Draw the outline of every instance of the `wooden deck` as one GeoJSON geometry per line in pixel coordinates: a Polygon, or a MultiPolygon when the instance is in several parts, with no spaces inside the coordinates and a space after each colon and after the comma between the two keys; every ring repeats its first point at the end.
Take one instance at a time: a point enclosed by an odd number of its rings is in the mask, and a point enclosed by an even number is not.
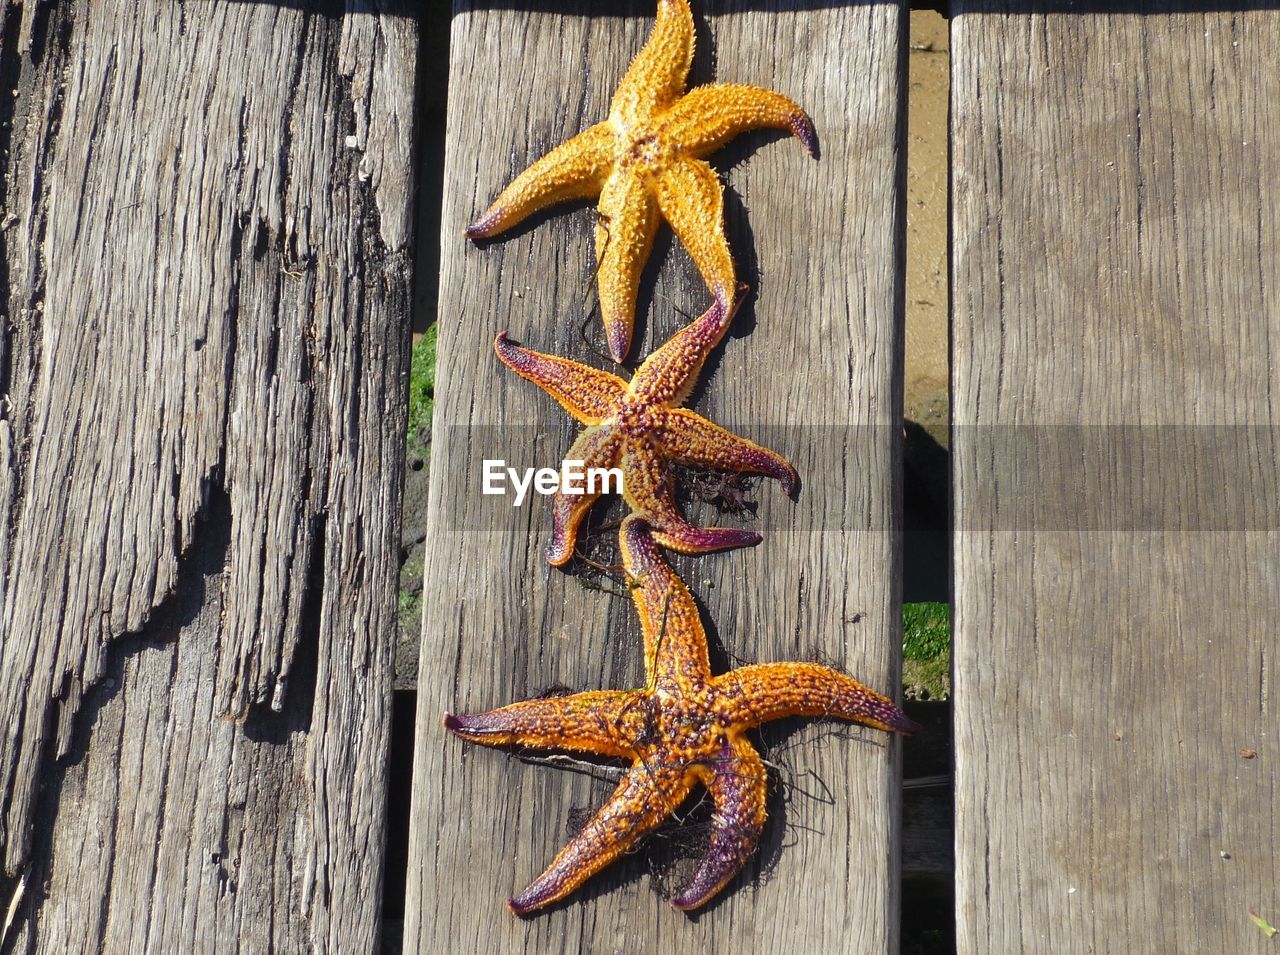
{"type": "MultiPolygon", "coordinates": [[[[439,393],[434,432],[416,761],[405,949],[598,952],[757,951],[893,950],[895,944],[898,847],[895,746],[869,730],[830,740],[828,727],[790,728],[784,757],[793,775],[818,774],[830,795],[791,798],[758,867],[708,913],[692,920],[673,910],[651,887],[644,853],[615,864],[568,904],[529,922],[512,919],[501,903],[539,873],[566,840],[571,810],[599,804],[612,787],[487,751],[470,751],[440,727],[442,713],[485,709],[559,684],[581,689],[642,684],[638,629],[629,600],[592,590],[542,560],[551,521],[547,505],[519,508],[476,494],[482,458],[504,458],[515,466],[552,465],[566,453],[575,427],[558,406],[497,363],[490,342],[504,327],[529,347],[601,365],[598,320],[585,314],[593,281],[593,211],[584,209],[523,229],[518,236],[478,250],[459,231],[513,175],[550,147],[606,114],[613,88],[651,29],[650,3],[619,5],[616,16],[588,16],[589,3],[546,12],[464,6],[454,16],[443,221],[438,380],[457,384],[439,393]],[[556,76],[555,96],[524,78],[556,76]]],[[[796,12],[706,4],[697,77],[717,79],[773,84],[806,106],[819,131],[823,159],[814,163],[795,142],[774,135],[750,137],[729,174],[732,243],[741,260],[761,262],[758,299],[741,314],[699,391],[695,408],[790,455],[806,484],[798,506],[769,485],[759,489],[767,540],[754,550],[679,562],[711,628],[732,658],[753,661],[825,656],[877,687],[892,687],[896,674],[899,315],[900,11],[890,6],[837,7],[796,12]],[[862,438],[843,461],[827,459],[807,425],[862,438]]],[[[645,301],[643,356],[707,305],[708,296],[678,246],[667,256],[645,301]]]]}
{"type": "Polygon", "coordinates": [[[1277,702],[1280,563],[1275,390],[1280,381],[1280,184],[1280,75],[1274,67],[1280,12],[1009,16],[1020,4],[962,3],[953,12],[953,425],[954,429],[957,926],[961,952],[1263,952],[1270,942],[1246,916],[1252,906],[1280,921],[1280,789],[1277,702]]]}
{"type": "MultiPolygon", "coordinates": [[[[631,603],[544,564],[549,508],[540,499],[518,509],[478,493],[481,458],[537,467],[560,461],[576,429],[556,404],[499,365],[490,344],[500,329],[531,347],[608,368],[591,305],[593,212],[583,205],[479,249],[459,233],[515,171],[606,112],[612,89],[652,25],[652,0],[458,0],[452,17],[394,4],[0,2],[0,915],[0,953],[369,953],[380,946],[400,494],[414,250],[439,242],[439,359],[403,951],[894,952],[899,947],[900,744],[872,731],[787,723],[763,734],[778,781],[761,855],[708,911],[686,919],[656,892],[687,863],[674,836],[625,858],[547,915],[517,921],[501,903],[538,873],[608,784],[459,743],[441,730],[443,712],[478,710],[550,689],[634,686],[642,673],[631,603]],[[416,226],[415,126],[419,43],[451,30],[442,222],[416,226]]],[[[1280,924],[1280,749],[1276,703],[1280,585],[1276,387],[1280,382],[1280,10],[1267,3],[955,0],[952,5],[952,281],[957,944],[961,953],[1271,951],[1249,910],[1280,924]]],[[[759,548],[678,562],[726,662],[822,658],[887,691],[899,681],[905,16],[901,3],[695,0],[700,47],[692,78],[767,84],[803,103],[819,129],[820,162],[780,135],[749,135],[712,160],[728,182],[729,241],[755,296],[709,364],[692,406],[789,456],[805,481],[798,504],[762,484],[759,548]]],[[[708,299],[682,248],[661,238],[642,291],[637,358],[671,335],[708,299]]]]}
{"type": "Polygon", "coordinates": [[[403,18],[369,13],[340,20],[270,4],[107,4],[3,3],[4,321],[0,326],[0,608],[0,767],[3,936],[13,952],[371,952],[379,930],[391,668],[411,271],[412,108],[417,26],[403,18]]]}

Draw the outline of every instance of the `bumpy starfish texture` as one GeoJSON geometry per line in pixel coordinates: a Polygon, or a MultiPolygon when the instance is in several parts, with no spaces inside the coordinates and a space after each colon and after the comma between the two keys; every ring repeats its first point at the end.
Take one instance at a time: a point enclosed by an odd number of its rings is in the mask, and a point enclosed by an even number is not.
{"type": "Polygon", "coordinates": [[[796,103],[776,92],[740,84],[711,84],[683,93],[694,51],[694,24],[687,0],[660,0],[654,33],[632,63],[615,94],[608,118],[559,146],[521,173],[464,233],[472,240],[496,235],[548,205],[568,199],[598,198],[597,250],[600,307],[612,356],[620,363],[629,351],[640,274],[651,250],[660,217],[667,221],[688,251],[718,304],[727,309],[737,283],[725,233],[722,187],[715,171],[702,159],[744,131],[756,128],[787,128],[816,158],[816,142],[811,120],[796,103]]]}
{"type": "MultiPolygon", "coordinates": [[[[708,355],[725,332],[737,303],[724,310],[717,304],[655,351],[639,368],[629,384],[616,376],[566,359],[534,352],[509,343],[505,332],[499,335],[494,346],[501,360],[520,375],[540,386],[586,427],[568,453],[567,460],[583,461],[585,468],[621,468],[624,498],[633,512],[648,519],[661,546],[685,553],[701,553],[759,543],[759,533],[738,528],[698,528],[683,520],[676,507],[670,464],[677,463],[726,471],[757,473],[778,479],[789,496],[793,494],[799,479],[793,467],[780,455],[732,433],[681,407],[708,355]]],[[[553,500],[553,536],[546,553],[549,563],[560,567],[572,558],[580,525],[600,493],[588,491],[570,496],[558,491],[553,500]]]]}
{"type": "Polygon", "coordinates": [[[843,718],[885,730],[910,733],[919,729],[891,701],[836,670],[812,663],[756,664],[712,677],[705,633],[691,593],[662,558],[644,520],[629,517],[621,530],[624,563],[643,631],[646,686],[639,690],[586,692],[558,698],[527,700],[474,716],[445,716],[445,727],[463,739],[484,745],[566,750],[632,760],[632,765],[610,798],[537,879],[507,904],[519,916],[566,897],[674,813],[699,783],[708,790],[714,805],[709,844],[692,878],[671,904],[685,911],[703,906],[743,868],[756,847],[766,819],[766,769],[745,732],[766,722],[791,716],[843,718]]]}

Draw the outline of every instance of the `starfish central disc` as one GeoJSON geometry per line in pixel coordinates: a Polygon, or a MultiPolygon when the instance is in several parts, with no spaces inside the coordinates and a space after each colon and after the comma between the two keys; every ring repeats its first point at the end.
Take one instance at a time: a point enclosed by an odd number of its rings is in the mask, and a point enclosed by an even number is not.
{"type": "Polygon", "coordinates": [[[599,215],[596,233],[599,298],[609,348],[615,360],[622,362],[630,348],[640,273],[651,250],[660,218],[666,220],[688,251],[717,303],[727,309],[736,287],[735,271],[725,234],[722,185],[704,158],[747,129],[786,128],[816,157],[816,142],[811,120],[797,104],[779,93],[743,84],[710,84],[684,92],[694,48],[694,24],[687,0],[660,0],[654,33],[632,63],[615,94],[608,118],[559,146],[521,173],[464,233],[474,240],[503,232],[544,207],[570,199],[597,198],[599,215]]]}
{"type": "Polygon", "coordinates": [[[610,798],[537,879],[507,904],[521,916],[565,897],[658,826],[682,804],[699,783],[708,790],[714,805],[709,844],[692,878],[671,904],[686,911],[703,906],[741,870],[756,848],[766,819],[766,770],[745,732],[766,722],[792,716],[840,718],[907,734],[919,729],[891,701],[832,668],[810,663],[753,664],[718,676],[711,675],[705,631],[691,593],[662,558],[645,521],[629,517],[620,530],[624,564],[644,636],[646,688],[628,691],[597,691],[517,703],[474,716],[445,716],[445,727],[465,740],[486,745],[568,750],[630,760],[632,765],[610,798]]]}
{"type": "MultiPolygon", "coordinates": [[[[794,495],[798,481],[796,471],[783,457],[680,407],[709,354],[724,334],[736,305],[724,310],[717,304],[654,352],[627,383],[611,374],[559,357],[538,353],[511,344],[503,332],[495,341],[495,351],[506,365],[547,392],[586,427],[569,451],[566,459],[583,462],[585,468],[621,468],[623,496],[633,513],[645,517],[660,545],[684,553],[701,553],[759,543],[759,533],[737,528],[697,528],[684,520],[677,509],[670,465],[675,463],[726,471],[756,473],[779,479],[787,495],[794,495]]],[[[588,490],[568,495],[558,490],[553,501],[553,536],[547,550],[547,561],[558,567],[572,559],[580,525],[601,492],[588,490]]]]}

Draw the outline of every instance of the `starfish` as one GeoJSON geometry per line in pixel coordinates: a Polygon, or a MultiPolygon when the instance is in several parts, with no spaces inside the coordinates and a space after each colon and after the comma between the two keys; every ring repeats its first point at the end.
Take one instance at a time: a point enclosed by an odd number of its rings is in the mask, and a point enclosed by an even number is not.
{"type": "Polygon", "coordinates": [[[596,238],[600,308],[612,357],[620,363],[629,351],[640,274],[651,250],[660,217],[667,221],[688,251],[717,302],[727,309],[736,287],[735,271],[725,234],[722,186],[715,172],[703,159],[739,134],[754,128],[788,129],[816,159],[816,140],[811,120],[797,104],[779,93],[742,84],[710,84],[684,92],[694,50],[694,24],[687,0],[660,0],[653,34],[628,69],[613,98],[608,118],[560,145],[520,174],[464,233],[470,239],[488,238],[512,227],[537,210],[565,200],[599,198],[596,238]]]}
{"type": "MultiPolygon", "coordinates": [[[[794,469],[782,456],[714,424],[681,406],[711,350],[722,339],[741,296],[727,310],[716,304],[651,354],[628,383],[611,374],[565,359],[531,351],[511,344],[505,331],[495,341],[495,351],[506,365],[547,392],[586,427],[571,448],[566,460],[583,461],[585,468],[621,468],[623,496],[634,513],[647,517],[661,546],[685,553],[698,553],[756,544],[762,539],[757,532],[735,528],[698,528],[686,522],[677,512],[669,462],[723,470],[761,474],[780,480],[787,495],[793,495],[799,479],[794,469]]],[[[546,553],[549,563],[561,567],[573,557],[579,525],[601,492],[588,490],[573,495],[557,491],[553,503],[553,536],[546,553]]]]}
{"type": "Polygon", "coordinates": [[[675,812],[699,783],[708,790],[714,806],[709,844],[691,880],[671,902],[685,912],[703,906],[741,870],[757,846],[766,818],[766,772],[762,759],[744,733],[766,722],[787,717],[837,717],[885,730],[911,733],[920,729],[889,700],[834,669],[813,663],[752,664],[714,677],[710,671],[706,635],[689,589],[663,560],[644,519],[627,518],[621,532],[624,563],[643,631],[646,686],[639,690],[585,692],[563,697],[527,700],[473,716],[445,715],[444,727],[465,740],[490,746],[558,749],[629,760],[633,763],[607,802],[530,885],[506,904],[520,916],[566,897],[675,812]]]}

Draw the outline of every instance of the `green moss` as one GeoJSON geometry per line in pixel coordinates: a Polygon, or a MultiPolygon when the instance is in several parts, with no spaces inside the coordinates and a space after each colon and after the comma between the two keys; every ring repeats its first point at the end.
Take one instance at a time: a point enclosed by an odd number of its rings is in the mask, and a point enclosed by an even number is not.
{"type": "Polygon", "coordinates": [[[905,659],[928,660],[949,654],[951,640],[950,607],[946,602],[904,603],[903,610],[903,650],[905,659]]]}
{"type": "Polygon", "coordinates": [[[422,607],[422,594],[420,590],[414,594],[402,589],[399,593],[398,609],[401,616],[411,623],[415,623],[420,620],[422,607]]]}
{"type": "Polygon", "coordinates": [[[908,699],[936,701],[950,699],[950,661],[948,657],[928,661],[904,660],[903,673],[904,696],[908,699]]]}
{"type": "Polygon", "coordinates": [[[947,699],[950,694],[951,636],[950,607],[947,603],[930,602],[903,604],[903,621],[904,684],[908,698],[925,699],[947,699]]]}
{"type": "MultiPolygon", "coordinates": [[[[413,347],[411,355],[406,456],[413,473],[408,474],[405,497],[405,522],[418,527],[425,518],[425,468],[429,460],[436,365],[436,327],[433,323],[413,347]]],[[[401,568],[398,608],[402,628],[415,633],[420,624],[422,609],[422,586],[423,558],[419,546],[401,568]]]]}
{"type": "Polygon", "coordinates": [[[424,556],[420,549],[408,558],[402,567],[400,573],[400,587],[398,597],[398,610],[402,623],[414,629],[420,625],[423,601],[422,596],[422,580],[424,568],[424,556]]]}
{"type": "Polygon", "coordinates": [[[436,325],[432,324],[413,347],[411,361],[408,418],[408,445],[410,454],[424,453],[429,443],[431,423],[434,405],[434,391],[436,364],[436,325]]]}

